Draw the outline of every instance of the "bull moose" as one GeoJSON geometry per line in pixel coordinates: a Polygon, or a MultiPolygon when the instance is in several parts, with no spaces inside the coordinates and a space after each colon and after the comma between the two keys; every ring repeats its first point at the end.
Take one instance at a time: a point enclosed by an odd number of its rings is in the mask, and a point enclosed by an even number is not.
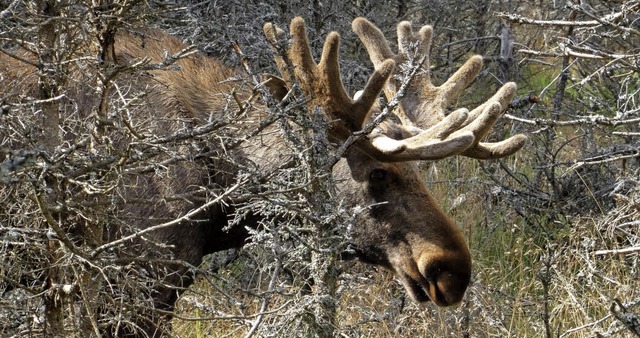
{"type": "MultiPolygon", "coordinates": [[[[397,24],[398,51],[394,53],[380,30],[364,18],[356,18],[351,26],[364,45],[375,68],[363,90],[352,98],[343,85],[338,61],[339,35],[333,32],[328,35],[318,64],[313,58],[303,20],[295,17],[290,24],[291,45],[275,57],[281,77],[271,76],[265,85],[278,101],[284,99],[295,83],[307,99],[310,110],[319,108],[329,120],[327,131],[329,139],[338,146],[347,140],[352,143],[331,169],[338,191],[338,197],[350,206],[368,207],[368,211],[361,214],[352,228],[350,236],[354,250],[363,261],[385,267],[393,271],[412,299],[418,302],[431,301],[440,306],[450,306],[460,302],[470,281],[472,266],[470,252],[460,232],[426,189],[418,161],[430,162],[458,155],[484,160],[505,157],[521,149],[527,140],[524,135],[514,135],[501,142],[482,142],[496,121],[506,109],[516,90],[515,83],[506,83],[488,100],[472,110],[460,109],[448,112],[449,107],[475,78],[482,67],[482,56],[473,56],[441,86],[431,83],[428,58],[432,39],[432,27],[424,26],[416,34],[408,21],[397,24]],[[399,65],[417,56],[427,59],[409,82],[403,82],[399,65]],[[381,111],[378,101],[383,91],[388,101],[399,100],[391,115],[384,119],[377,119],[381,111]]],[[[195,265],[200,264],[204,255],[231,248],[242,247],[249,235],[244,227],[229,227],[230,212],[236,207],[190,191],[199,187],[232,185],[235,173],[222,163],[203,159],[198,162],[167,163],[169,170],[161,177],[144,173],[121,181],[117,189],[119,198],[127,201],[115,214],[122,223],[132,224],[135,229],[148,229],[168,220],[182,221],[145,234],[154,243],[162,243],[176,259],[195,265]],[[168,196],[196,196],[200,198],[162,198],[168,196]]],[[[149,91],[138,108],[140,115],[131,117],[132,121],[153,118],[155,132],[177,131],[186,127],[197,129],[228,104],[227,94],[237,89],[228,80],[236,72],[218,61],[198,52],[174,62],[179,67],[170,71],[151,69],[143,75],[125,76],[117,80],[149,91]]],[[[273,125],[261,125],[267,109],[259,106],[251,109],[241,121],[243,130],[256,130],[255,134],[232,151],[237,161],[265,170],[282,162],[284,141],[273,125]]],[[[167,53],[176,53],[188,47],[177,39],[156,30],[123,31],[114,36],[113,59],[117,65],[131,65],[145,58],[161,63],[167,53]]],[[[156,307],[170,311],[177,298],[176,290],[169,287],[155,293],[156,307]]],[[[96,250],[112,249],[108,244],[128,236],[118,228],[108,228],[101,234],[103,240],[96,250]]],[[[277,50],[286,32],[267,22],[263,30],[271,45],[277,50]]],[[[185,287],[193,281],[183,269],[164,283],[185,287]]],[[[260,219],[259,215],[245,215],[242,226],[256,227],[260,219]]],[[[144,327],[148,335],[158,335],[157,322],[144,327]]],[[[15,65],[21,61],[5,57],[5,61],[15,65]]],[[[2,72],[15,73],[19,66],[2,72]]],[[[239,96],[252,94],[237,92],[239,96]]]]}

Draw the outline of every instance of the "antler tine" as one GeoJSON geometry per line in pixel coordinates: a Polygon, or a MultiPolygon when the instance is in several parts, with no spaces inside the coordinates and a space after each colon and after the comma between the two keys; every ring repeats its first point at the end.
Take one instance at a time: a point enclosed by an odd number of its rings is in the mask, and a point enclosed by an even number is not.
{"type": "MultiPolygon", "coordinates": [[[[290,30],[293,40],[292,44],[288,51],[288,57],[293,67],[293,75],[300,85],[302,90],[311,100],[310,105],[321,107],[325,113],[339,120],[333,125],[338,138],[346,138],[350,132],[359,131],[367,120],[371,110],[384,86],[393,71],[395,64],[392,60],[387,60],[381,63],[371,76],[362,95],[355,100],[351,99],[342,83],[338,59],[339,55],[339,34],[335,32],[330,33],[325,41],[319,64],[315,62],[309,46],[304,19],[297,17],[291,21],[290,30]]],[[[278,37],[284,36],[284,32],[268,22],[264,27],[265,35],[273,46],[277,46],[276,42],[278,37]]],[[[283,59],[276,58],[281,73],[286,79],[289,72],[283,59]]]]}
{"type": "MultiPolygon", "coordinates": [[[[273,49],[277,51],[278,41],[283,39],[285,33],[282,29],[269,22],[264,24],[263,29],[264,34],[268,41],[271,45],[273,49]]],[[[284,79],[287,84],[291,84],[291,75],[285,61],[280,55],[276,53],[274,57],[277,66],[280,73],[284,79]]]]}
{"type": "Polygon", "coordinates": [[[421,28],[418,34],[414,34],[411,23],[408,21],[402,21],[397,25],[398,45],[401,54],[406,54],[411,52],[412,46],[410,45],[416,45],[418,55],[423,56],[427,56],[426,67],[428,70],[429,54],[432,40],[433,28],[427,25],[421,28]]]}
{"type": "MultiPolygon", "coordinates": [[[[386,149],[395,149],[389,145],[398,142],[408,142],[419,148],[427,149],[429,143],[445,142],[458,137],[461,149],[452,150],[451,154],[459,154],[480,159],[496,158],[511,155],[524,146],[527,139],[524,135],[516,135],[498,143],[484,143],[479,141],[491,130],[495,122],[506,108],[515,93],[516,87],[513,83],[505,84],[493,97],[471,111],[461,123],[458,115],[454,118],[445,117],[447,107],[456,100],[467,86],[476,78],[482,67],[482,56],[473,56],[450,77],[446,82],[439,86],[434,86],[430,80],[428,59],[432,41],[433,29],[429,26],[423,26],[417,34],[412,30],[411,23],[407,21],[400,22],[397,26],[398,46],[398,54],[393,54],[383,34],[375,25],[363,18],[356,18],[351,26],[365,46],[376,69],[383,58],[393,58],[398,64],[423,56],[427,59],[423,65],[424,70],[412,79],[406,94],[401,100],[400,114],[402,121],[406,117],[417,127],[426,129],[403,141],[391,141],[381,137],[377,142],[385,144],[386,149]],[[473,136],[472,142],[468,144],[462,141],[469,140],[469,135],[473,136]],[[421,147],[417,142],[426,142],[421,147]]],[[[395,95],[399,79],[393,78],[385,88],[385,95],[390,99],[395,95]]],[[[423,157],[414,159],[426,159],[423,157]]]]}
{"type": "Polygon", "coordinates": [[[477,76],[483,66],[482,56],[476,55],[470,58],[452,75],[449,78],[445,83],[438,87],[434,93],[438,99],[438,103],[442,106],[435,108],[444,110],[450,103],[454,102],[467,87],[477,76]]]}
{"type": "MultiPolygon", "coordinates": [[[[516,92],[517,87],[515,83],[509,82],[504,85],[488,100],[473,110],[470,114],[465,124],[469,123],[464,129],[475,130],[476,138],[480,139],[490,131],[496,121],[511,101],[516,92]],[[490,118],[483,118],[483,116],[490,116],[490,118]]],[[[528,139],[525,135],[517,134],[503,141],[490,143],[480,142],[474,147],[470,148],[463,153],[466,156],[478,159],[493,159],[512,155],[524,146],[528,139]]]]}
{"type": "MultiPolygon", "coordinates": [[[[393,59],[398,63],[404,62],[405,60],[393,53],[382,31],[366,19],[361,17],[355,19],[352,23],[352,28],[357,34],[365,46],[375,69],[380,67],[384,60],[393,59]]],[[[418,43],[418,47],[421,52],[426,51],[427,53],[430,43],[432,30],[428,27],[422,27],[419,37],[413,34],[411,26],[409,22],[405,21],[399,24],[397,28],[398,34],[398,43],[402,51],[408,51],[411,44],[418,43]],[[425,40],[427,43],[420,42],[425,40]]],[[[412,124],[413,118],[407,116],[403,107],[398,107],[395,113],[403,123],[407,125],[412,124]]],[[[391,80],[384,89],[385,94],[388,99],[394,98],[398,89],[391,80]]],[[[428,72],[424,73],[415,77],[427,76],[428,81],[428,72]]],[[[426,62],[428,66],[428,57],[426,62]]],[[[403,53],[400,56],[407,54],[403,53]]]]}
{"type": "MultiPolygon", "coordinates": [[[[304,21],[301,17],[297,17],[292,20],[290,26],[290,33],[293,37],[293,42],[289,51],[288,55],[294,66],[294,71],[298,80],[304,81],[304,85],[303,88],[313,86],[312,82],[317,66],[313,58],[309,45],[304,21]]],[[[330,37],[327,37],[328,42],[330,37]]]]}
{"type": "Polygon", "coordinates": [[[379,29],[364,18],[360,17],[355,19],[352,23],[352,28],[354,32],[356,32],[367,50],[371,60],[375,68],[378,68],[382,62],[388,59],[393,59],[395,55],[391,50],[383,33],[379,29]]]}
{"type": "Polygon", "coordinates": [[[514,82],[508,82],[503,85],[492,97],[483,103],[478,106],[470,112],[468,123],[478,118],[479,115],[483,113],[484,109],[489,105],[495,102],[499,103],[503,107],[507,107],[515,95],[516,94],[517,86],[514,82]]]}

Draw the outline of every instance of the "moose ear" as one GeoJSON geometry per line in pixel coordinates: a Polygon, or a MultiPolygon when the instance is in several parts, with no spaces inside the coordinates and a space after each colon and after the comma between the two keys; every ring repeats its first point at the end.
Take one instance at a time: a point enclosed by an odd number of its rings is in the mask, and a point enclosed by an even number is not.
{"type": "Polygon", "coordinates": [[[263,74],[262,77],[263,82],[266,87],[271,95],[278,101],[282,101],[289,91],[286,82],[282,78],[269,74],[263,74]]]}

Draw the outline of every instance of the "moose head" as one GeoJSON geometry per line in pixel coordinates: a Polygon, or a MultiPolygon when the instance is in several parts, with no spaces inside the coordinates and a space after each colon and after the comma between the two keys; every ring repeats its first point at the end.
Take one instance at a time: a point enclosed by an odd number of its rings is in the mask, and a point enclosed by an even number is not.
{"type": "MultiPolygon", "coordinates": [[[[354,19],[352,27],[365,45],[375,69],[364,89],[352,99],[343,86],[338,59],[339,35],[333,31],[326,39],[319,64],[314,61],[308,42],[304,21],[300,17],[291,21],[290,31],[293,41],[287,53],[288,60],[276,59],[283,80],[275,80],[276,86],[285,86],[297,82],[313,107],[320,107],[332,123],[329,135],[335,141],[342,142],[357,133],[368,130],[335,166],[333,172],[341,197],[354,205],[369,207],[368,212],[353,229],[353,243],[362,260],[391,269],[401,281],[410,296],[417,302],[430,300],[440,306],[449,306],[460,302],[469,283],[472,265],[469,250],[459,230],[433,199],[426,188],[418,165],[419,161],[434,161],[457,155],[481,159],[495,159],[513,154],[526,144],[526,136],[516,135],[500,142],[482,142],[515,94],[516,85],[508,82],[491,98],[471,111],[459,109],[447,114],[446,109],[476,77],[482,66],[482,57],[473,56],[442,85],[436,86],[430,81],[428,60],[433,29],[424,25],[416,35],[407,21],[397,25],[399,53],[393,53],[381,31],[364,18],[354,19]],[[400,99],[394,112],[396,119],[387,118],[377,125],[374,120],[382,112],[376,103],[382,90],[389,102],[400,99]],[[421,58],[422,64],[408,84],[403,85],[398,64],[421,58]]],[[[263,28],[267,38],[274,47],[286,33],[268,22],[263,28]]],[[[272,92],[286,92],[281,89],[272,92]]]]}

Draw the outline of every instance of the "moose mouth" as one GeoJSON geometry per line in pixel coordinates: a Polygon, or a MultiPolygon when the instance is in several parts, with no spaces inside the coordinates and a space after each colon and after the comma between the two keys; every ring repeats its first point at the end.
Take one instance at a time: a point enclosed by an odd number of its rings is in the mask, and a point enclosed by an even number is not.
{"type": "Polygon", "coordinates": [[[465,290],[468,282],[458,283],[463,281],[457,278],[450,272],[446,272],[434,275],[428,274],[417,274],[413,277],[410,272],[399,272],[397,275],[408,293],[412,300],[418,303],[423,303],[431,301],[438,306],[444,307],[453,306],[461,302],[465,290]],[[459,282],[452,283],[452,279],[459,282]]]}
{"type": "Polygon", "coordinates": [[[421,303],[427,302],[431,300],[427,293],[423,288],[417,281],[406,275],[405,274],[403,279],[403,284],[407,292],[411,297],[415,301],[421,303]],[[406,278],[406,284],[404,281],[406,278]]]}
{"type": "Polygon", "coordinates": [[[415,302],[422,303],[432,301],[439,306],[448,306],[456,304],[447,300],[434,282],[430,282],[425,278],[421,278],[417,280],[408,275],[403,273],[400,279],[408,294],[415,302]]]}

